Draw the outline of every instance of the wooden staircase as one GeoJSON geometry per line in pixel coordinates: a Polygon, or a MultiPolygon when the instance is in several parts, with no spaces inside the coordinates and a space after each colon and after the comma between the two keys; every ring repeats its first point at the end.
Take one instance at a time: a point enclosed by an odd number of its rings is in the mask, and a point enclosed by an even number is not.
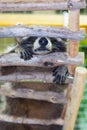
{"type": "Polygon", "coordinates": [[[0,95],[5,97],[5,102],[3,111],[0,115],[0,130],[73,130],[77,114],[83,94],[85,82],[87,71],[84,67],[77,67],[75,66],[84,64],[84,53],[78,52],[79,48],[79,40],[81,40],[85,37],[85,33],[84,29],[79,29],[79,21],[80,9],[86,7],[86,3],[85,0],[31,0],[4,0],[0,2],[0,11],[12,11],[47,10],[68,10],[69,14],[69,27],[61,27],[39,26],[27,26],[21,25],[4,27],[0,27],[0,37],[14,37],[21,36],[19,37],[28,36],[39,36],[56,37],[65,38],[69,39],[68,52],[64,53],[60,53],[48,54],[45,56],[40,56],[34,55],[34,58],[28,61],[24,61],[17,56],[17,54],[9,54],[0,56],[0,80],[1,84],[0,91],[0,95]],[[57,85],[52,83],[53,77],[51,71],[54,66],[60,65],[64,65],[64,64],[68,65],[69,71],[75,77],[72,79],[67,79],[65,85],[57,85]],[[47,61],[51,61],[53,66],[47,67],[43,64],[47,61]]]}

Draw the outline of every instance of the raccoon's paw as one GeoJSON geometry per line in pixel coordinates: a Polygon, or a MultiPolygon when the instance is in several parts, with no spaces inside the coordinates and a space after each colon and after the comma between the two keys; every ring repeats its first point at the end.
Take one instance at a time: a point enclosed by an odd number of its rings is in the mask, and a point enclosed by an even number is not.
{"type": "Polygon", "coordinates": [[[53,82],[57,84],[64,84],[67,76],[69,74],[68,71],[67,67],[65,66],[59,66],[55,68],[54,68],[53,72],[53,76],[54,76],[53,82]]]}
{"type": "Polygon", "coordinates": [[[20,53],[20,58],[26,60],[30,60],[33,56],[32,51],[28,48],[21,50],[20,53]]]}

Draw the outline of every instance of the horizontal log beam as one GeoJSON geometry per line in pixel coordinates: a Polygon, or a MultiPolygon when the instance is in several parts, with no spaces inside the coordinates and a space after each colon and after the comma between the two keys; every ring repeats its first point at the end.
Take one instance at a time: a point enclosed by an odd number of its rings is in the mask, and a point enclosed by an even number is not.
{"type": "Polygon", "coordinates": [[[25,26],[19,25],[17,26],[12,26],[4,27],[0,27],[0,37],[16,37],[21,36],[19,37],[28,36],[38,36],[43,37],[41,36],[48,37],[53,37],[57,38],[57,37],[70,39],[75,40],[80,40],[84,39],[85,35],[85,31],[83,29],[78,31],[74,32],[65,27],[60,27],[44,26],[25,26]]]}
{"type": "Polygon", "coordinates": [[[15,53],[9,54],[2,54],[0,57],[0,66],[31,66],[42,67],[46,68],[53,67],[61,65],[65,65],[66,63],[66,65],[70,64],[71,65],[75,64],[77,65],[84,64],[84,53],[80,52],[82,53],[80,53],[75,57],[74,58],[69,56],[68,53],[62,53],[57,52],[53,53],[45,55],[34,55],[32,59],[27,61],[22,60],[24,59],[20,59],[20,57],[16,54],[15,53]],[[48,62],[50,63],[47,67],[46,63],[48,62]]]}
{"type": "Polygon", "coordinates": [[[64,123],[64,122],[61,118],[55,119],[49,119],[51,120],[43,119],[30,118],[20,117],[12,116],[4,114],[0,114],[0,121],[11,123],[23,124],[36,125],[47,125],[45,126],[54,125],[63,125],[64,123]]]}
{"type": "MultiPolygon", "coordinates": [[[[43,71],[45,72],[34,72],[36,73],[32,72],[28,72],[27,74],[23,73],[25,74],[21,73],[16,73],[16,72],[12,74],[5,75],[1,76],[3,75],[0,75],[0,82],[7,82],[5,81],[14,82],[20,82],[18,81],[25,82],[36,82],[49,83],[53,83],[54,76],[53,78],[52,73],[53,72],[49,72],[43,71]]],[[[68,83],[72,83],[73,81],[73,77],[68,76],[70,77],[67,76],[65,83],[67,84],[68,83]]]]}
{"type": "Polygon", "coordinates": [[[76,1],[74,0],[70,0],[70,2],[67,0],[46,0],[48,1],[44,0],[32,0],[34,1],[30,0],[24,0],[26,1],[22,0],[17,0],[19,1],[15,0],[17,1],[13,0],[1,0],[0,3],[0,11],[26,11],[41,10],[59,10],[57,9],[62,10],[66,10],[70,8],[71,9],[76,9],[85,8],[86,6],[85,0],[80,0],[76,1]]]}
{"type": "Polygon", "coordinates": [[[48,91],[43,92],[41,91],[36,91],[33,89],[26,89],[28,88],[24,89],[24,88],[14,90],[10,89],[7,89],[2,87],[1,89],[0,87],[0,96],[6,96],[14,98],[23,98],[30,99],[46,101],[53,103],[64,104],[68,103],[67,102],[66,98],[63,93],[52,92],[48,91]]]}

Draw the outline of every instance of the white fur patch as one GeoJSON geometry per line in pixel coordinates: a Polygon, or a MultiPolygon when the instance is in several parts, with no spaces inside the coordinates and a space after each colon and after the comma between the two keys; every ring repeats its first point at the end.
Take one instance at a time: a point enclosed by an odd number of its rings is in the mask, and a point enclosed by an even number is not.
{"type": "Polygon", "coordinates": [[[48,45],[47,43],[46,48],[47,50],[38,51],[40,50],[36,51],[35,50],[41,47],[39,43],[39,41],[41,37],[38,37],[35,41],[33,45],[33,50],[32,48],[33,52],[33,53],[38,54],[42,55],[40,54],[46,54],[52,51],[52,44],[49,38],[45,38],[48,40],[48,45]]]}

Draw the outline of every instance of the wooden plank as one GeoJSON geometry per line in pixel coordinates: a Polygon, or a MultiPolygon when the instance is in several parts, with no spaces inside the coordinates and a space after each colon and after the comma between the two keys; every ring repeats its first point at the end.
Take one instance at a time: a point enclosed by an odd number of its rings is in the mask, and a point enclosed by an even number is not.
{"type": "MultiPolygon", "coordinates": [[[[53,78],[52,73],[53,72],[49,72],[43,71],[45,72],[34,72],[36,73],[32,72],[27,72],[27,74],[19,73],[15,73],[17,72],[10,74],[4,75],[0,75],[0,82],[8,82],[6,81],[13,82],[20,82],[18,81],[23,82],[34,82],[49,83],[53,83],[54,76],[53,78]]],[[[73,81],[73,77],[69,76],[67,76],[65,83],[66,84],[74,82],[73,81]]]]}
{"type": "Polygon", "coordinates": [[[49,119],[51,120],[43,119],[29,118],[21,117],[11,116],[13,115],[0,114],[0,121],[12,123],[23,124],[36,125],[47,125],[45,126],[54,125],[63,125],[64,121],[60,118],[56,119],[49,119]]]}
{"type": "Polygon", "coordinates": [[[34,1],[30,0],[24,0],[26,1],[22,0],[17,1],[13,0],[1,0],[0,3],[0,11],[27,11],[31,10],[29,11],[34,10],[59,10],[57,9],[61,10],[65,10],[69,8],[69,5],[71,9],[85,8],[86,7],[86,3],[85,0],[80,0],[76,1],[74,0],[70,0],[70,2],[67,0],[46,0],[48,1],[44,0],[32,0],[34,1]]]}
{"type": "Polygon", "coordinates": [[[16,26],[12,26],[4,27],[0,27],[0,37],[16,37],[21,36],[19,37],[30,36],[38,36],[43,37],[41,36],[48,37],[53,37],[57,38],[57,37],[70,39],[77,40],[82,40],[85,36],[85,31],[83,29],[78,31],[74,32],[65,27],[61,27],[45,26],[25,26],[20,25],[16,26]]]}
{"type": "Polygon", "coordinates": [[[34,55],[32,59],[30,60],[24,61],[23,59],[19,59],[21,58],[16,54],[15,53],[9,54],[4,54],[0,56],[0,66],[34,66],[47,68],[51,68],[57,66],[66,64],[67,66],[68,64],[71,65],[75,64],[79,65],[84,63],[84,53],[82,53],[82,52],[77,55],[79,56],[73,57],[75,58],[69,56],[67,53],[62,53],[56,52],[54,53],[53,53],[45,55],[34,55]],[[46,63],[48,62],[50,63],[47,67],[46,63]]]}
{"type": "Polygon", "coordinates": [[[14,98],[21,98],[32,99],[42,101],[47,101],[52,103],[61,104],[66,104],[67,102],[66,98],[63,93],[60,93],[48,91],[43,92],[41,91],[37,91],[33,89],[21,88],[20,90],[20,88],[15,90],[3,88],[4,87],[0,88],[0,95],[2,96],[6,96],[14,98]]]}
{"type": "Polygon", "coordinates": [[[74,129],[74,125],[76,120],[77,115],[81,100],[83,95],[85,83],[87,74],[87,69],[86,69],[82,67],[77,67],[75,72],[75,76],[74,81],[70,95],[70,97],[68,103],[66,114],[64,123],[64,127],[63,130],[73,130],[74,129]]]}

